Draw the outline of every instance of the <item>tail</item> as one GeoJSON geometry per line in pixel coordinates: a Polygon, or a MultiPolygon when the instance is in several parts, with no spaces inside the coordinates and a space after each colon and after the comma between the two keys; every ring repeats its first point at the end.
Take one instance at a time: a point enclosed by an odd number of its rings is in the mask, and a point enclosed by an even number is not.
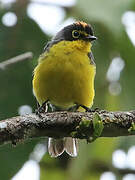
{"type": "Polygon", "coordinates": [[[48,151],[51,157],[55,157],[60,156],[65,150],[70,156],[75,157],[76,157],[78,152],[78,140],[74,138],[68,137],[67,138],[59,139],[49,138],[48,145],[48,151]]]}

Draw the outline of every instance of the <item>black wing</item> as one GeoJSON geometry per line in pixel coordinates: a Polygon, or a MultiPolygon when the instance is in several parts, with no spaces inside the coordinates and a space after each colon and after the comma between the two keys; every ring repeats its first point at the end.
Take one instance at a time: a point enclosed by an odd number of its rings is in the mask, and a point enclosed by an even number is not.
{"type": "Polygon", "coordinates": [[[90,60],[90,64],[96,65],[95,64],[94,57],[91,51],[90,53],[89,51],[88,56],[90,60]]]}
{"type": "Polygon", "coordinates": [[[49,50],[50,47],[52,43],[50,40],[45,46],[43,50],[43,53],[49,50]]]}

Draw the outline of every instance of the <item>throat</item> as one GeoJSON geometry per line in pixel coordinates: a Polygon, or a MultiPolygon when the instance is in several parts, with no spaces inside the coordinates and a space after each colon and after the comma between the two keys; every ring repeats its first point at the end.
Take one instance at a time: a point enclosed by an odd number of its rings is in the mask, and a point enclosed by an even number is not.
{"type": "Polygon", "coordinates": [[[81,52],[88,54],[86,53],[90,52],[91,47],[91,43],[86,41],[81,40],[77,40],[75,41],[62,41],[55,45],[51,48],[53,50],[54,48],[56,52],[63,52],[63,53],[68,55],[68,54],[76,51],[77,53],[78,51],[81,52]]]}
{"type": "Polygon", "coordinates": [[[91,43],[87,41],[81,40],[76,40],[75,42],[74,40],[71,46],[74,48],[79,49],[77,50],[82,51],[88,53],[90,51],[91,47],[91,43]]]}

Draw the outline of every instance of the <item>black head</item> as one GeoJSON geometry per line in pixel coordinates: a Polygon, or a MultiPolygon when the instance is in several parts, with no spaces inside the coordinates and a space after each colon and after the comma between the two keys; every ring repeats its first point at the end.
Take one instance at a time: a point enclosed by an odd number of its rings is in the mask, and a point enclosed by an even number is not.
{"type": "Polygon", "coordinates": [[[93,32],[92,27],[88,24],[84,22],[80,21],[76,22],[63,28],[62,30],[57,33],[53,40],[56,41],[66,40],[69,41],[79,40],[92,41],[97,39],[93,34],[93,32]]]}

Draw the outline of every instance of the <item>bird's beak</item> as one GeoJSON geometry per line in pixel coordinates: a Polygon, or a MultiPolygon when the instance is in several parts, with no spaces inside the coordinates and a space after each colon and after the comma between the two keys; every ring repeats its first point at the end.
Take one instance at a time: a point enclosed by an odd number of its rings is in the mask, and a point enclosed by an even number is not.
{"type": "Polygon", "coordinates": [[[89,35],[85,37],[85,39],[91,42],[92,41],[97,40],[97,37],[89,35]]]}

